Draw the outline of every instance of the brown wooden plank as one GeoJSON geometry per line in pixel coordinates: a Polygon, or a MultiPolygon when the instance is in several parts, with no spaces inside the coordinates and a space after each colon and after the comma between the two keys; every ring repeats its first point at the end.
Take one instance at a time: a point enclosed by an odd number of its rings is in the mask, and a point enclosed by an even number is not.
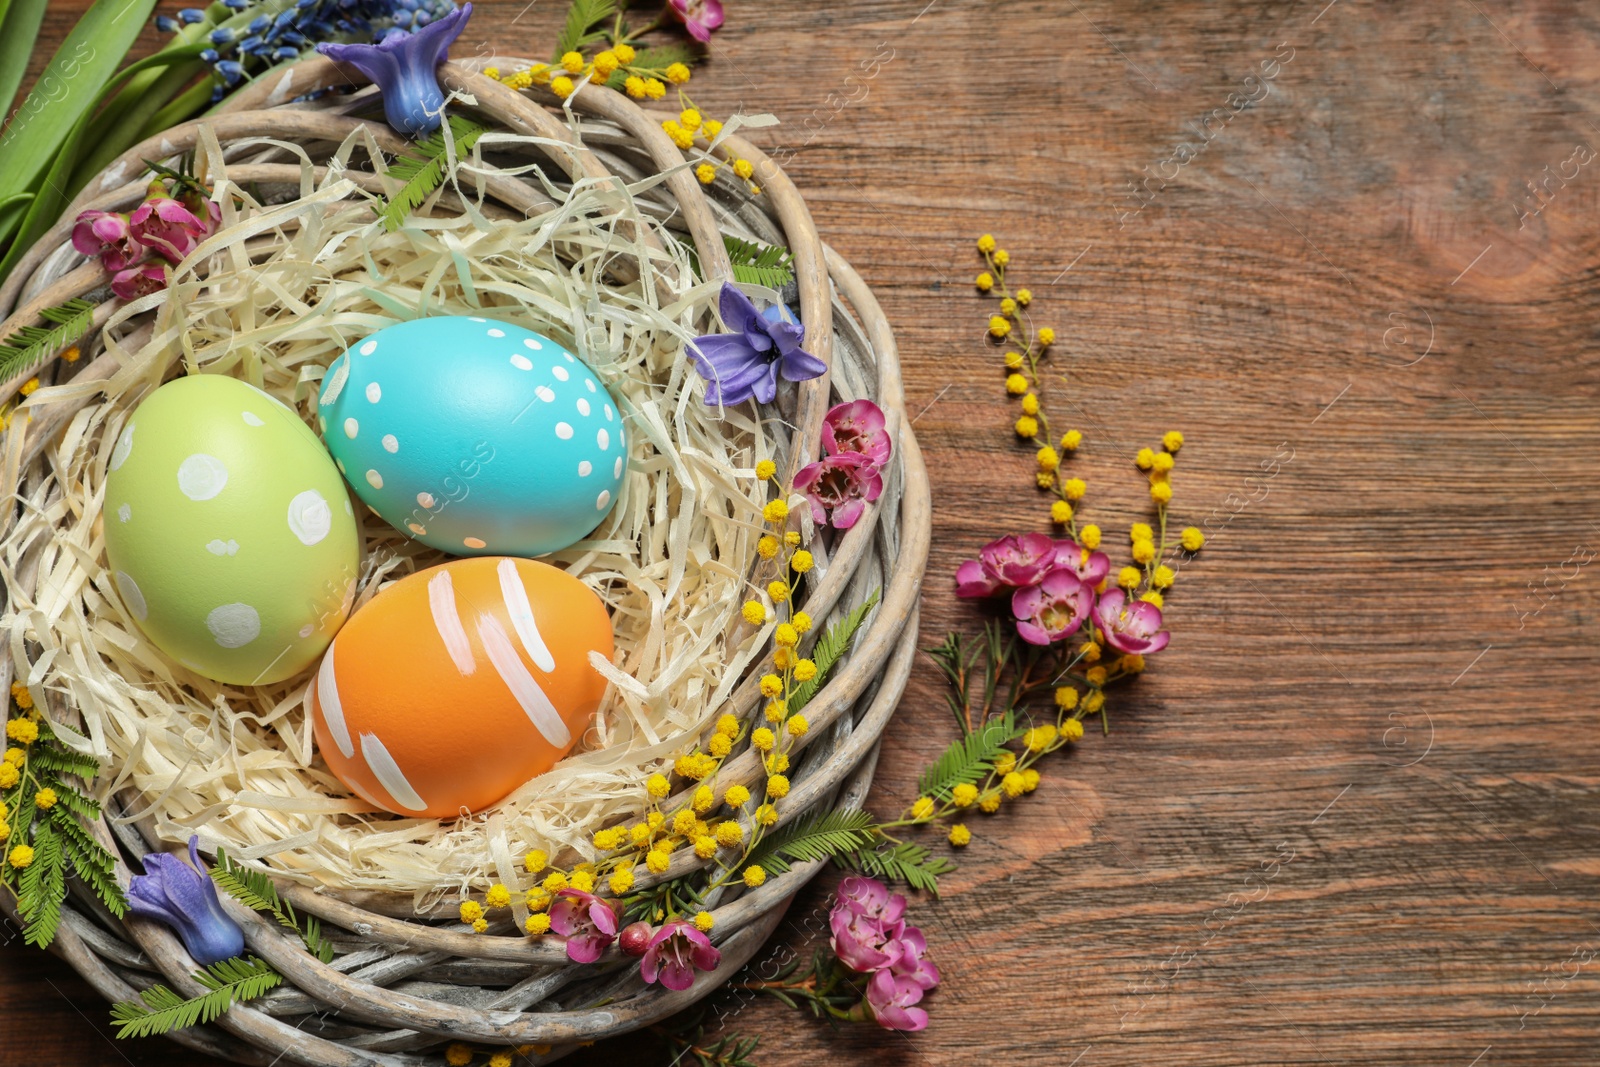
{"type": "MultiPolygon", "coordinates": [[[[1013,810],[985,819],[942,899],[913,904],[946,976],[928,1032],[909,1038],[864,1028],[838,1033],[769,1001],[743,1008],[728,1026],[764,1036],[761,1064],[1108,1064],[1589,1063],[1600,1040],[1600,777],[1594,717],[1596,574],[1583,566],[1536,615],[1531,593],[1580,546],[1600,549],[1587,459],[1596,436],[1600,159],[1550,189],[1536,215],[1526,185],[1600,137],[1600,23],[1571,0],[1394,5],[1367,0],[1301,3],[885,0],[836,5],[736,2],[692,95],[709,115],[745,106],[785,120],[763,143],[796,148],[791,168],[825,235],[872,282],[899,334],[912,410],[935,477],[935,539],[923,623],[926,643],[981,616],[951,595],[948,572],[992,535],[1040,525],[1029,452],[1005,436],[1011,415],[971,282],[976,234],[992,230],[1014,253],[1014,279],[1033,288],[1071,382],[1056,407],[1085,431],[1090,516],[1119,531],[1141,516],[1142,481],[1125,460],[1168,427],[1184,429],[1176,514],[1219,531],[1172,598],[1173,645],[1114,709],[1112,736],[1091,735],[1013,810]],[[1269,93],[1228,121],[1136,216],[1124,190],[1197,136],[1191,129],[1285,47],[1269,93]],[[1267,482],[1245,482],[1285,441],[1295,457],[1267,482]],[[863,81],[863,62],[895,52],[863,81]]],[[[63,967],[11,942],[0,959],[0,1063],[204,1063],[158,1042],[107,1047],[104,1006],[63,967]]],[[[920,666],[884,753],[873,806],[888,813],[911,801],[918,771],[952,736],[934,671],[920,666]]],[[[562,4],[480,3],[467,49],[544,52],[562,4]]],[[[822,885],[800,899],[772,952],[805,952],[821,943],[802,921],[826,903],[822,885]]],[[[603,1044],[572,1063],[663,1062],[649,1038],[603,1044]]],[[[53,4],[40,47],[63,36],[83,0],[53,4]]]]}

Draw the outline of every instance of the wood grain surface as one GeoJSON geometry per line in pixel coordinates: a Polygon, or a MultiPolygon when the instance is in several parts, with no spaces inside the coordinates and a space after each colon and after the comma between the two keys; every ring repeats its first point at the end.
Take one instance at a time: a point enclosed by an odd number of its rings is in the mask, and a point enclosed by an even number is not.
{"type": "MultiPolygon", "coordinates": [[[[900,337],[911,410],[934,473],[936,539],[922,621],[926,645],[982,616],[952,596],[950,570],[995,534],[1048,527],[983,322],[973,238],[992,230],[1058,335],[1056,412],[1084,431],[1088,516],[1117,531],[1143,516],[1143,481],[1128,459],[1170,427],[1185,431],[1174,516],[1209,528],[1212,540],[1170,598],[1173,644],[1113,706],[1112,726],[1048,768],[1040,791],[985,819],[941,898],[912,902],[945,976],[927,1032],[837,1031],[774,1003],[721,1002],[728,1030],[762,1035],[761,1065],[1168,1064],[1575,1064],[1600,1062],[1600,738],[1595,730],[1600,533],[1590,457],[1600,432],[1596,277],[1600,275],[1600,19],[1577,0],[1178,2],[910,0],[734,0],[692,94],[709,114],[769,110],[784,122],[762,142],[782,151],[824,234],[873,284],[900,337]]],[[[111,1043],[105,1005],[63,965],[13,940],[0,953],[0,1065],[209,1063],[161,1042],[111,1043]]],[[[923,661],[886,742],[872,807],[887,814],[909,803],[919,769],[954,736],[935,672],[923,661]]],[[[565,5],[479,2],[462,47],[513,53],[547,48],[565,5]]],[[[831,876],[801,897],[762,961],[815,949],[831,876]]],[[[649,1036],[597,1045],[570,1063],[669,1063],[649,1036]]],[[[31,74],[86,4],[53,3],[31,74]]]]}

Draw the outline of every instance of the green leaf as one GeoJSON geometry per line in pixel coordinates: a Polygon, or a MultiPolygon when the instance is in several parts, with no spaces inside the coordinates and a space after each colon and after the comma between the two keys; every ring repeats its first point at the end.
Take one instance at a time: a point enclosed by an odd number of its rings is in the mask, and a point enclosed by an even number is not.
{"type": "Polygon", "coordinates": [[[572,0],[563,29],[558,38],[552,62],[559,63],[561,56],[570,51],[582,51],[586,46],[604,38],[602,24],[613,17],[617,10],[615,0],[572,0]]]}
{"type": "Polygon", "coordinates": [[[40,315],[54,325],[50,327],[24,327],[0,343],[0,381],[7,381],[16,376],[30,372],[86,334],[91,326],[94,305],[87,300],[76,298],[64,304],[43,310],[40,315]]]}
{"type": "Polygon", "coordinates": [[[942,800],[948,798],[948,793],[958,784],[975,783],[987,775],[1006,744],[1017,736],[1014,713],[1008,709],[1004,714],[985,723],[966,736],[953,742],[936,761],[925,770],[919,780],[919,794],[942,800]]]}
{"type": "Polygon", "coordinates": [[[164,985],[157,985],[140,992],[141,1001],[118,1002],[112,1006],[111,1019],[119,1028],[116,1036],[120,1039],[151,1036],[213,1022],[235,1004],[258,998],[281,983],[281,976],[266,963],[253,956],[246,958],[237,957],[216,963],[193,975],[194,979],[208,989],[206,994],[186,1000],[164,985]]]}
{"type": "Polygon", "coordinates": [[[776,245],[766,245],[753,241],[746,241],[724,234],[723,239],[731,261],[735,279],[741,283],[761,285],[776,290],[794,280],[792,253],[787,248],[776,245]]]}
{"type": "Polygon", "coordinates": [[[22,874],[17,889],[18,911],[26,922],[25,941],[41,948],[49,947],[59,926],[61,908],[65,895],[65,879],[66,857],[62,840],[48,822],[36,831],[32,844],[35,854],[32,861],[22,874]]]}
{"type": "Polygon", "coordinates": [[[882,879],[901,881],[912,888],[926,890],[936,897],[939,892],[937,878],[956,869],[955,864],[943,857],[931,857],[928,848],[915,842],[902,842],[887,848],[888,842],[883,842],[875,849],[859,849],[834,858],[836,865],[882,879]]]}
{"type": "Polygon", "coordinates": [[[8,115],[27,67],[28,60],[39,35],[39,31],[48,0],[0,0],[0,68],[0,116],[8,115]]]}
{"type": "Polygon", "coordinates": [[[810,680],[796,686],[788,701],[789,709],[796,712],[808,703],[825,682],[832,668],[849,648],[857,631],[863,623],[868,612],[878,603],[879,593],[875,590],[863,603],[852,610],[846,617],[835,624],[818,640],[810,656],[817,668],[817,674],[810,680]]]}
{"type": "Polygon", "coordinates": [[[255,911],[272,914],[281,925],[299,934],[309,951],[323,963],[331,962],[334,954],[333,946],[324,938],[318,919],[309,916],[302,920],[297,916],[291,904],[281,899],[271,878],[262,872],[233,863],[224,850],[218,848],[217,861],[210,871],[211,878],[219,888],[255,911]]]}
{"type": "MultiPolygon", "coordinates": [[[[386,203],[381,213],[386,230],[393,232],[401,228],[407,218],[443,181],[449,157],[444,131],[440,130],[416,143],[425,156],[400,155],[389,167],[388,174],[406,184],[386,203]]],[[[462,158],[489,128],[457,116],[448,118],[456,159],[462,158]]]]}
{"type": "Polygon", "coordinates": [[[866,847],[874,841],[873,818],[868,812],[857,809],[840,809],[823,813],[816,813],[762,840],[750,856],[749,864],[762,866],[768,873],[783,873],[789,870],[791,862],[812,862],[846,854],[866,847]]]}

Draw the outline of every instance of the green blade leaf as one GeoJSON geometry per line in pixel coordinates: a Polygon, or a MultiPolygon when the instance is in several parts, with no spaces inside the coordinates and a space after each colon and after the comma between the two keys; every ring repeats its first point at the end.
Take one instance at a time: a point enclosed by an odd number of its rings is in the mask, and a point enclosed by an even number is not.
{"type": "Polygon", "coordinates": [[[0,116],[9,114],[32,50],[38,38],[48,0],[5,0],[0,6],[0,59],[0,116]]]}

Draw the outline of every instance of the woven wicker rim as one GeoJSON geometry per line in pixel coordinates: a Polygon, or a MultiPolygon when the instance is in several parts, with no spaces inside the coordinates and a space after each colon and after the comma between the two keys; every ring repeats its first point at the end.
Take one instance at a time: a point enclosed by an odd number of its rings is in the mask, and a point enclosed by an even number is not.
{"type": "MultiPolygon", "coordinates": [[[[800,386],[794,438],[784,457],[788,474],[815,457],[822,417],[831,401],[870,396],[884,409],[896,446],[883,497],[856,526],[833,542],[831,568],[806,597],[804,609],[820,620],[880,587],[883,596],[848,656],[808,707],[810,752],[794,773],[784,822],[820,804],[861,804],[871,784],[879,737],[905,686],[916,648],[918,595],[930,537],[930,501],[925,467],[905,415],[895,342],[881,309],[860,276],[819,239],[808,208],[780,168],[741,137],[725,137],[722,150],[754,162],[765,192],[757,201],[722,200],[698,183],[655,117],[614,91],[581,90],[567,105],[586,121],[581,144],[556,111],[461,64],[446,64],[440,82],[501,124],[549,143],[551,161],[573,180],[671,171],[663,185],[699,249],[708,278],[730,276],[721,231],[785,242],[793,252],[808,349],[830,365],[830,374],[800,386]]],[[[725,891],[713,908],[724,964],[681,993],[642,985],[632,964],[613,949],[597,965],[570,965],[558,942],[466,933],[411,914],[409,896],[324,892],[285,882],[279,888],[296,908],[324,919],[342,951],[324,966],[270,919],[227,901],[254,951],[285,975],[285,987],[208,1025],[170,1035],[183,1044],[242,1063],[295,1062],[322,1065],[398,1065],[436,1062],[417,1053],[446,1039],[553,1046],[531,1062],[550,1062],[580,1043],[639,1029],[710,994],[748,961],[776,925],[794,894],[822,865],[806,862],[755,890],[725,891]]],[[[67,244],[72,221],[82,209],[125,210],[143,198],[142,159],[173,158],[194,146],[202,123],[193,121],[129,150],[85,190],[0,289],[1,336],[36,319],[39,309],[103,289],[110,279],[97,263],[82,264],[67,244]]],[[[74,886],[54,950],[109,999],[127,999],[157,980],[195,996],[194,964],[168,929],[145,921],[116,921],[88,894],[74,886]]],[[[299,143],[340,141],[362,121],[343,115],[363,100],[328,96],[312,106],[277,106],[320,88],[360,85],[360,76],[319,57],[300,63],[270,86],[258,83],[233,96],[221,113],[203,120],[220,143],[264,135],[299,143]]],[[[51,476],[42,451],[85,401],[52,406],[7,434],[0,480],[14,497],[51,476]]],[[[148,821],[106,822],[91,829],[135,855],[160,846],[148,821]]],[[[509,208],[528,212],[549,203],[535,186],[504,178],[489,178],[485,192],[509,208]]],[[[753,783],[762,773],[754,752],[730,758],[718,781],[753,783]]],[[[42,543],[24,547],[15,587],[31,593],[42,543]]],[[[705,865],[685,849],[663,876],[637,871],[640,886],[705,865]]],[[[753,673],[732,697],[741,714],[753,717],[760,702],[753,673]]],[[[249,181],[287,181],[297,169],[268,163],[247,167],[249,181]]],[[[107,377],[117,368],[103,354],[78,370],[75,381],[107,377]]],[[[405,142],[370,122],[366,127],[384,151],[399,151],[405,142]]],[[[107,805],[111,818],[138,807],[137,797],[123,796],[107,805]]],[[[102,328],[116,304],[108,298],[95,309],[93,331],[102,328]]],[[[9,684],[15,665],[9,656],[0,661],[0,684],[9,684]]],[[[376,190],[378,178],[351,169],[346,175],[376,190]]]]}

